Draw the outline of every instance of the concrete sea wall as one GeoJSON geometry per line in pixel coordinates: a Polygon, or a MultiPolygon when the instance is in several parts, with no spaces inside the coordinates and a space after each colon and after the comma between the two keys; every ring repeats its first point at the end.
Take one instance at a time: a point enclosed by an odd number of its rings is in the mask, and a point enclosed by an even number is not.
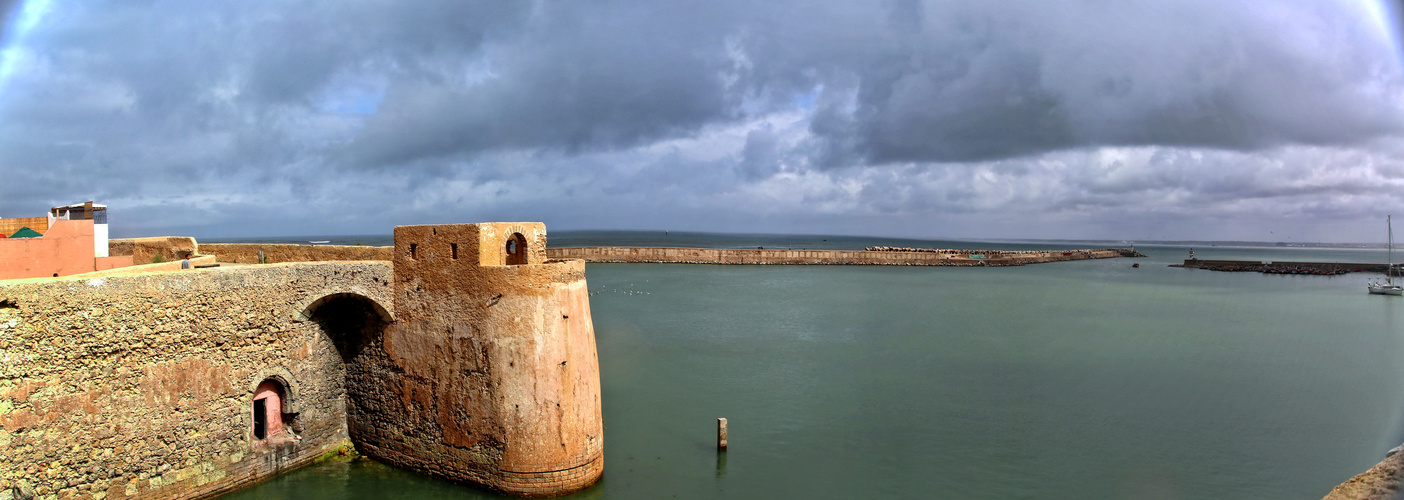
{"type": "Polygon", "coordinates": [[[0,281],[0,451],[0,496],[54,498],[191,498],[211,495],[307,462],[346,443],[346,367],[335,340],[315,321],[299,320],[297,314],[316,298],[352,294],[367,302],[390,304],[389,286],[367,287],[368,282],[390,283],[390,264],[370,262],[357,264],[304,264],[215,269],[162,274],[0,281]],[[287,385],[288,439],[273,443],[254,439],[249,404],[258,383],[272,378],[287,385]]]}
{"type": "Polygon", "coordinates": [[[1109,258],[1132,255],[1127,249],[1097,249],[1001,252],[1003,251],[969,251],[951,250],[947,253],[906,251],[719,249],[652,247],[568,247],[570,248],[547,248],[547,256],[554,259],[581,259],[587,262],[731,264],[818,265],[895,265],[922,266],[1015,266],[1034,263],[1109,258]]]}

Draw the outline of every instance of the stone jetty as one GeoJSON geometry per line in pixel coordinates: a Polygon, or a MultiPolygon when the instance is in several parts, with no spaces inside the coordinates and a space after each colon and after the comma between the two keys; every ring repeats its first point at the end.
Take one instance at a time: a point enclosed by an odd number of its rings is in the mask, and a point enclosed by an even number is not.
{"type": "Polygon", "coordinates": [[[1036,263],[1122,257],[1145,257],[1131,248],[1076,249],[1072,250],[983,250],[870,247],[865,250],[751,249],[723,249],[656,247],[569,247],[547,249],[547,257],[554,259],[577,259],[599,263],[670,263],[756,265],[893,265],[916,266],[987,266],[991,267],[1014,266],[1036,263]]]}

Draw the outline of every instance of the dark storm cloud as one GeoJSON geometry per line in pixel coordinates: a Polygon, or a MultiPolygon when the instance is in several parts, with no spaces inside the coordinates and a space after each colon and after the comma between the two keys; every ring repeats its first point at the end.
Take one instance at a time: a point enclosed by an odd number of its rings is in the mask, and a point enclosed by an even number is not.
{"type": "MultiPolygon", "coordinates": [[[[347,152],[359,162],[374,165],[494,149],[555,148],[567,151],[620,148],[693,133],[707,124],[737,119],[753,111],[738,105],[749,98],[763,110],[788,103],[794,95],[822,88],[825,95],[810,131],[824,143],[813,158],[818,165],[845,165],[902,161],[966,161],[1012,157],[1093,145],[1180,145],[1249,150],[1293,143],[1328,144],[1351,142],[1400,130],[1397,75],[1380,72],[1378,41],[1354,19],[1321,4],[1192,2],[966,3],[900,2],[633,3],[629,2],[539,4],[522,27],[485,40],[483,52],[491,76],[474,84],[420,75],[393,82],[379,112],[347,152]]],[[[421,61],[424,53],[401,54],[421,61]]]]}
{"type": "MultiPolygon", "coordinates": [[[[1085,146],[1159,144],[1251,149],[1288,143],[1339,144],[1400,129],[1397,76],[1381,74],[1359,23],[1315,2],[961,2],[775,2],[505,2],[332,2],[284,5],[112,4],[53,14],[67,23],[50,34],[52,64],[131,91],[135,126],[220,127],[247,134],[236,121],[267,120],[273,106],[313,107],[340,82],[365,80],[370,117],[347,147],[322,152],[339,163],[381,166],[495,150],[549,148],[570,151],[623,148],[671,137],[789,103],[795,94],[823,90],[811,132],[826,144],[815,155],[817,165],[996,159],[1085,146]],[[238,110],[225,114],[205,95],[223,85],[236,94],[227,102],[238,110]]],[[[53,102],[38,112],[55,120],[72,115],[53,102]]]]}
{"type": "MultiPolygon", "coordinates": [[[[398,220],[470,204],[524,208],[536,200],[565,212],[623,199],[657,215],[705,213],[713,209],[802,214],[969,214],[1018,206],[1063,213],[1131,206],[1150,198],[1165,204],[1200,202],[1232,209],[1231,198],[1330,204],[1381,179],[1404,153],[1380,146],[1402,129],[1404,95],[1395,43],[1358,4],[1306,1],[919,1],[499,2],[237,2],[54,3],[28,34],[0,33],[21,49],[3,57],[12,74],[0,76],[0,167],[42,194],[0,197],[0,212],[96,197],[150,207],[181,205],[188,225],[218,215],[195,207],[296,211],[315,221],[368,209],[398,220]],[[1325,174],[1301,168],[1321,150],[1334,152],[1368,147],[1363,171],[1338,157],[1325,174]],[[1117,165],[1096,155],[1104,147],[1153,152],[1117,165]],[[1202,150],[1243,153],[1218,157],[1212,169],[1193,156],[1202,150]],[[1294,168],[1276,171],[1267,157],[1294,168]]],[[[13,19],[21,4],[0,0],[0,15],[13,19]]]]}
{"type": "Polygon", "coordinates": [[[400,80],[390,86],[381,109],[348,151],[351,158],[373,165],[391,164],[424,157],[502,149],[549,148],[570,151],[627,147],[655,139],[686,134],[706,124],[735,117],[721,75],[726,63],[723,52],[726,23],[715,21],[717,15],[694,4],[649,2],[634,4],[565,3],[541,5],[522,30],[491,41],[484,47],[481,81],[468,85],[450,78],[400,80]]]}
{"type": "Polygon", "coordinates": [[[1385,40],[1332,4],[1200,2],[1070,2],[932,3],[916,9],[904,2],[883,27],[876,16],[852,16],[848,22],[867,25],[817,36],[783,22],[752,46],[758,61],[797,65],[790,73],[812,68],[856,76],[858,84],[834,89],[854,93],[854,103],[831,103],[814,122],[813,133],[870,161],[963,161],[1003,158],[1084,146],[1161,144],[1250,150],[1291,143],[1343,144],[1400,130],[1400,82],[1396,71],[1383,71],[1394,55],[1385,40]],[[813,52],[793,55],[798,46],[813,52]]]}

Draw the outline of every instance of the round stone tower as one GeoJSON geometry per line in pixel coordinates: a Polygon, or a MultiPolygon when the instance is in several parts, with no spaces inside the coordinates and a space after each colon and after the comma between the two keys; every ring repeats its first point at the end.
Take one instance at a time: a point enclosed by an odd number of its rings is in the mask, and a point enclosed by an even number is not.
{"type": "Polygon", "coordinates": [[[603,470],[603,445],[599,371],[583,261],[546,261],[546,231],[542,223],[481,223],[477,224],[405,226],[395,228],[394,283],[395,324],[383,342],[391,369],[386,370],[387,397],[351,435],[364,453],[393,464],[453,480],[469,482],[512,495],[537,497],[561,495],[587,488],[599,479],[603,470]]]}

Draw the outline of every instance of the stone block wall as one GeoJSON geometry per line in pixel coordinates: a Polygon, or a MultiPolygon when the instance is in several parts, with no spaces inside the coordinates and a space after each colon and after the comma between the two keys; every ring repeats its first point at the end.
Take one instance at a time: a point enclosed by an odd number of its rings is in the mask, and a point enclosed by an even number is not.
{"type": "Polygon", "coordinates": [[[375,351],[375,329],[384,327],[390,296],[391,267],[386,261],[257,266],[155,274],[0,282],[0,496],[52,498],[189,498],[209,496],[302,464],[347,443],[347,406],[357,404],[346,383],[349,350],[375,351]],[[287,383],[288,440],[258,444],[253,438],[250,402],[257,383],[270,378],[287,383]],[[340,310],[341,324],[322,317],[323,306],[340,310]]]}

